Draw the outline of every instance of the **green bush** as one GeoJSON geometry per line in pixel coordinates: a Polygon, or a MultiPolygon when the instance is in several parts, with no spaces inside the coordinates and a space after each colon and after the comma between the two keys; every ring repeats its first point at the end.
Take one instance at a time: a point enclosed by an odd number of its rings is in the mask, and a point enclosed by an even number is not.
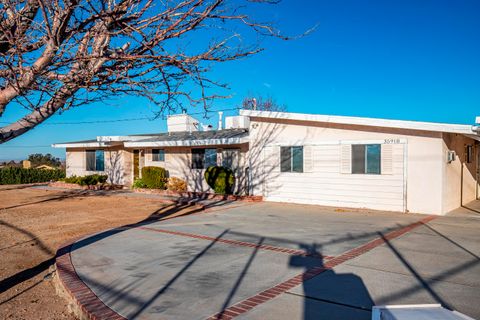
{"type": "Polygon", "coordinates": [[[20,184],[33,183],[54,181],[59,180],[65,177],[65,171],[56,169],[54,170],[49,170],[29,168],[28,169],[15,167],[6,167],[0,169],[0,185],[9,184],[20,184]]]}
{"type": "Polygon", "coordinates": [[[147,166],[142,168],[142,180],[144,184],[145,184],[147,188],[156,189],[166,189],[166,185],[168,178],[168,173],[164,168],[160,167],[147,166]]]}
{"type": "Polygon", "coordinates": [[[64,182],[69,183],[77,184],[83,186],[102,184],[106,182],[108,177],[109,176],[103,175],[93,174],[95,175],[79,176],[81,177],[75,176],[73,176],[66,178],[63,179],[64,182]]]}
{"type": "Polygon", "coordinates": [[[233,194],[233,189],[235,182],[235,178],[232,170],[228,168],[219,166],[212,166],[207,168],[204,175],[205,179],[208,184],[216,193],[223,194],[233,194]]]}
{"type": "Polygon", "coordinates": [[[133,189],[140,188],[146,188],[147,186],[142,179],[135,179],[134,184],[133,182],[132,187],[133,189]]]}

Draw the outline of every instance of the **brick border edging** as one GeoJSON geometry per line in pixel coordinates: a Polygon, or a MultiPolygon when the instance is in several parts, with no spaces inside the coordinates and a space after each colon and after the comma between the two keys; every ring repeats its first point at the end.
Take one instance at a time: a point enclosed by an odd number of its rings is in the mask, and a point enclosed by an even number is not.
{"type": "Polygon", "coordinates": [[[137,229],[152,231],[155,232],[181,236],[186,237],[203,240],[214,241],[219,243],[237,246],[245,247],[254,248],[262,250],[271,251],[278,253],[283,253],[289,255],[294,255],[305,256],[315,258],[320,258],[326,260],[335,258],[331,256],[323,256],[318,257],[302,250],[288,248],[269,245],[258,244],[254,243],[231,239],[217,238],[203,235],[163,229],[141,226],[137,229]]]}
{"type": "Polygon", "coordinates": [[[122,185],[107,184],[91,185],[86,185],[84,186],[72,183],[68,183],[60,181],[54,181],[56,182],[52,182],[48,183],[49,188],[50,187],[67,189],[78,190],[107,190],[105,191],[114,190],[119,190],[124,189],[122,185]]]}
{"type": "Polygon", "coordinates": [[[81,313],[76,315],[85,319],[98,320],[103,319],[126,320],[126,318],[115,312],[101,301],[93,292],[80,278],[76,272],[71,259],[71,249],[75,242],[80,239],[76,239],[63,245],[57,250],[55,263],[58,277],[58,282],[71,299],[81,313]]]}
{"type": "Polygon", "coordinates": [[[429,216],[411,224],[390,232],[365,244],[350,250],[325,262],[323,266],[319,267],[315,267],[303,272],[292,278],[277,285],[248,298],[229,306],[220,312],[208,317],[207,320],[229,320],[246,313],[257,306],[273,299],[279,296],[287,291],[308,280],[347,261],[366,253],[390,240],[394,239],[401,236],[417,227],[429,222],[438,216],[429,216]]]}

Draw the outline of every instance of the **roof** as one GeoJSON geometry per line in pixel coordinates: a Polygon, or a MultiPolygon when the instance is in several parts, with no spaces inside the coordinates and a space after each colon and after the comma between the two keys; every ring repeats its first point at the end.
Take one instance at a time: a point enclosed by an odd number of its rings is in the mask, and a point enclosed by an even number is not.
{"type": "Polygon", "coordinates": [[[479,136],[479,135],[475,130],[476,126],[459,124],[453,124],[415,121],[397,120],[374,118],[327,115],[293,113],[264,111],[240,110],[240,115],[253,117],[288,120],[309,121],[326,123],[345,124],[365,126],[381,127],[428,131],[457,133],[461,134],[479,136]]]}
{"type": "Polygon", "coordinates": [[[57,148],[74,147],[106,147],[114,145],[118,145],[123,143],[125,147],[142,147],[165,146],[190,146],[213,145],[222,145],[246,143],[248,138],[248,131],[245,129],[225,129],[221,130],[201,131],[191,131],[174,132],[151,134],[145,134],[122,136],[100,136],[95,140],[87,140],[72,142],[68,142],[53,144],[52,146],[57,148]]]}
{"type": "Polygon", "coordinates": [[[248,142],[248,131],[245,129],[225,129],[223,130],[197,131],[188,132],[190,131],[175,132],[165,133],[152,135],[145,139],[130,141],[125,141],[125,146],[130,147],[166,146],[178,146],[213,145],[236,144],[248,142]]]}

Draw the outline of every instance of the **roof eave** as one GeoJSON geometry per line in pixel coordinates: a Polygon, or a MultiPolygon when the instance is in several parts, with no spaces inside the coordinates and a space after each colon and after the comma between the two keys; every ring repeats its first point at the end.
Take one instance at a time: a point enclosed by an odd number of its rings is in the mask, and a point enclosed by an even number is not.
{"type": "Polygon", "coordinates": [[[339,124],[381,127],[403,129],[439,132],[446,132],[462,134],[475,134],[473,126],[469,125],[454,124],[398,120],[375,118],[355,117],[328,115],[305,114],[299,113],[274,112],[269,111],[240,110],[240,115],[252,117],[287,120],[308,121],[339,124]]]}
{"type": "Polygon", "coordinates": [[[52,144],[51,146],[54,148],[96,148],[109,147],[115,145],[107,142],[98,142],[78,143],[73,142],[71,143],[62,143],[52,144]]]}
{"type": "Polygon", "coordinates": [[[190,140],[161,141],[138,141],[126,142],[124,143],[125,147],[186,147],[199,146],[222,145],[232,145],[248,143],[249,141],[248,137],[243,137],[239,138],[232,138],[212,139],[190,140]]]}

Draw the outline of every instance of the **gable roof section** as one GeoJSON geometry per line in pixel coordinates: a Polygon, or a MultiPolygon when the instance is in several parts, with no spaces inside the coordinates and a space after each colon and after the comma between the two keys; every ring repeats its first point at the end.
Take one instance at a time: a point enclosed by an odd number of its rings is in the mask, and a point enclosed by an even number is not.
{"type": "Polygon", "coordinates": [[[308,114],[280,112],[262,111],[244,110],[240,110],[240,115],[252,117],[287,120],[309,121],[316,122],[353,125],[379,127],[394,128],[416,130],[454,133],[478,136],[475,130],[475,126],[469,125],[426,122],[415,121],[397,120],[374,118],[327,115],[308,114]]]}

